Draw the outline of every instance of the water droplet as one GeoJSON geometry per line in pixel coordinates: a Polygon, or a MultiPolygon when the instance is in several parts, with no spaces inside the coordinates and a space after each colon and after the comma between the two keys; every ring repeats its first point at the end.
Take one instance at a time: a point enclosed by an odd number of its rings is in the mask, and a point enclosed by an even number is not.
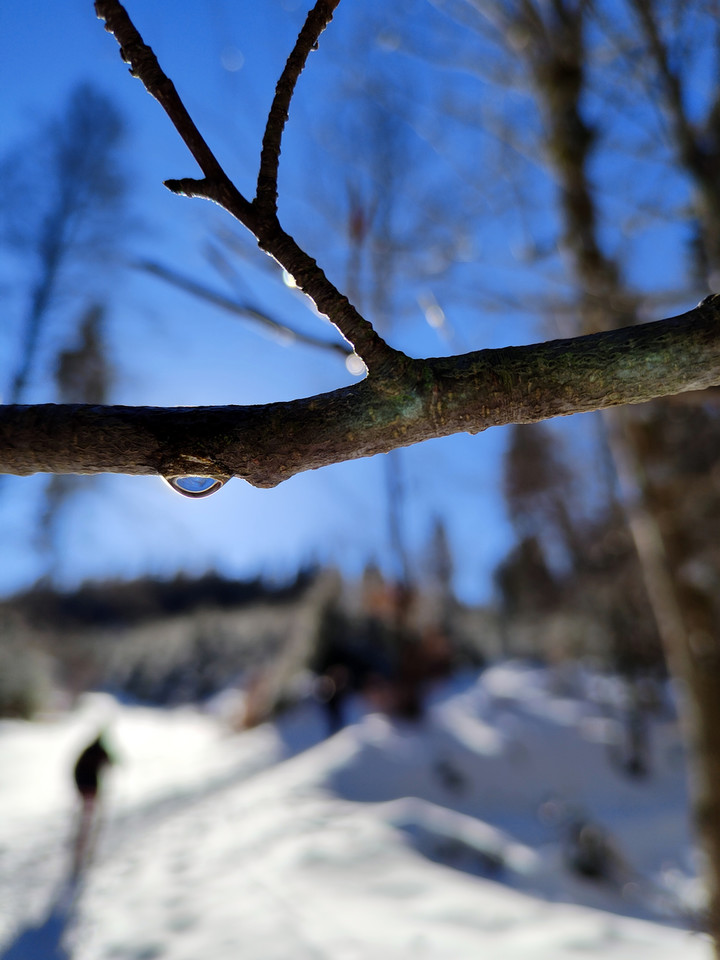
{"type": "Polygon", "coordinates": [[[245,61],[245,57],[241,50],[237,47],[232,45],[227,45],[221,53],[220,60],[223,68],[229,72],[237,72],[243,68],[245,61]]]}
{"type": "Polygon", "coordinates": [[[171,488],[182,495],[194,499],[207,497],[213,494],[225,484],[226,480],[210,476],[176,476],[164,478],[171,488]]]}
{"type": "Polygon", "coordinates": [[[367,368],[362,358],[353,352],[346,357],[345,364],[348,371],[355,376],[359,376],[367,374],[367,368]]]}

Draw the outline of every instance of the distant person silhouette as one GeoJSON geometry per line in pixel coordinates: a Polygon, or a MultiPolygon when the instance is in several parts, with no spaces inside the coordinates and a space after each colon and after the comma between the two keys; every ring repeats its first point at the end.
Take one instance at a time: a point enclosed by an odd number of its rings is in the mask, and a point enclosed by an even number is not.
{"type": "Polygon", "coordinates": [[[96,818],[96,807],[103,769],[113,762],[103,742],[102,732],[81,752],[75,764],[73,774],[75,783],[82,802],[74,850],[73,871],[74,875],[78,875],[90,852],[90,843],[96,818]]]}

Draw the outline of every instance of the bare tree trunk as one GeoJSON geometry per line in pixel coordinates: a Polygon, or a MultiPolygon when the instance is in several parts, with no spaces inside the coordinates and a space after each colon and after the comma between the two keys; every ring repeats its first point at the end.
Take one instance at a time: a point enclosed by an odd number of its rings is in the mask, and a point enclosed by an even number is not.
{"type": "MultiPolygon", "coordinates": [[[[650,486],[642,443],[631,411],[616,409],[603,411],[607,441],[623,495],[623,506],[669,669],[680,687],[680,712],[690,756],[691,780],[695,826],[705,855],[704,875],[708,897],[707,927],[714,940],[715,956],[720,959],[720,648],[712,603],[697,586],[690,588],[683,583],[681,570],[684,560],[679,525],[683,525],[682,488],[667,483],[661,493],[650,486]]],[[[620,323],[636,322],[635,298],[624,283],[618,265],[604,254],[598,239],[598,217],[587,167],[594,151],[595,135],[581,113],[580,100],[585,85],[584,4],[556,4],[552,15],[528,0],[521,7],[535,42],[527,46],[536,95],[546,121],[548,157],[560,183],[565,240],[580,291],[580,311],[583,333],[607,330],[620,323]]],[[[707,242],[713,231],[704,224],[703,239],[707,242]]],[[[698,184],[701,195],[708,199],[704,182],[698,184]]],[[[680,149],[687,154],[689,147],[683,142],[680,149]]],[[[709,260],[715,250],[707,250],[709,260]]]]}

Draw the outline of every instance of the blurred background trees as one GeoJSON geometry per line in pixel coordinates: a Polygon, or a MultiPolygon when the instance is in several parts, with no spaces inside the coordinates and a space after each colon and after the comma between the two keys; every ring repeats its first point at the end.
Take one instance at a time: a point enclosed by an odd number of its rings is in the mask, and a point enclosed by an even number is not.
{"type": "Polygon", "coordinates": [[[18,339],[14,365],[3,398],[8,404],[28,401],[33,380],[39,377],[38,365],[69,346],[79,333],[95,356],[88,356],[88,365],[94,368],[93,380],[85,373],[70,373],[67,360],[58,368],[63,398],[73,394],[78,402],[102,402],[107,398],[106,360],[99,364],[101,314],[94,315],[95,332],[89,333],[83,314],[98,291],[98,276],[111,259],[117,259],[127,237],[128,180],[120,157],[124,123],[114,103],[87,82],[75,88],[58,116],[38,123],[35,132],[5,155],[2,164],[3,243],[19,264],[15,300],[19,305],[19,322],[14,324],[18,339]],[[66,319],[69,312],[77,314],[74,322],[66,319]]]}
{"type": "MultiPolygon", "coordinates": [[[[122,151],[125,124],[113,101],[86,82],[75,87],[57,116],[34,122],[36,128],[5,155],[0,166],[0,206],[4,252],[14,261],[13,284],[6,297],[16,308],[16,317],[8,316],[15,341],[7,345],[13,359],[5,371],[8,381],[1,393],[4,402],[13,404],[35,400],[100,404],[109,402],[113,378],[113,363],[106,344],[105,319],[112,298],[113,268],[117,271],[131,225],[129,213],[129,182],[122,151]]],[[[64,502],[94,479],[52,475],[45,488],[44,505],[38,521],[38,547],[48,557],[48,573],[62,556],[62,546],[56,543],[58,521],[64,502]]]]}

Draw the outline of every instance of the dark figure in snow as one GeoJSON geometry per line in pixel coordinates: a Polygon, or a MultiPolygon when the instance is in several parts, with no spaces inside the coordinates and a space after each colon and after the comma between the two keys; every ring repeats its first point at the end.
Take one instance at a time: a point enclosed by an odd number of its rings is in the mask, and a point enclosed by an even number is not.
{"type": "Polygon", "coordinates": [[[110,757],[102,741],[102,735],[100,735],[83,750],[77,760],[74,770],[74,779],[78,790],[86,805],[95,801],[98,792],[101,772],[103,767],[111,763],[110,757]]]}
{"type": "Polygon", "coordinates": [[[599,826],[583,820],[579,819],[570,823],[566,848],[566,858],[572,870],[582,876],[595,880],[609,880],[611,875],[611,861],[610,852],[604,832],[599,826]]]}
{"type": "Polygon", "coordinates": [[[74,849],[73,874],[78,875],[89,852],[91,838],[96,817],[96,806],[103,768],[113,762],[104,745],[101,734],[82,751],[76,762],[73,773],[75,783],[82,802],[79,824],[74,849]]]}

